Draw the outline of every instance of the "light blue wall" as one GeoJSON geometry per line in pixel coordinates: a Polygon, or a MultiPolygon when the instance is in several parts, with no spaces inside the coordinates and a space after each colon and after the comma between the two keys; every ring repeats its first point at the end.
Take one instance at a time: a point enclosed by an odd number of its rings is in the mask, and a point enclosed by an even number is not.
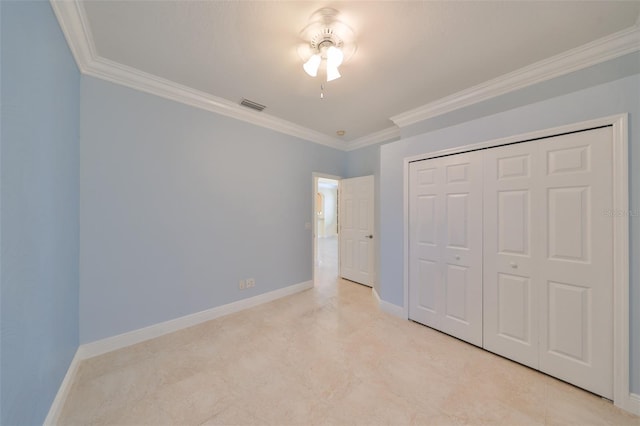
{"type": "Polygon", "coordinates": [[[4,1],[0,2],[1,18],[1,164],[1,237],[0,241],[1,343],[1,425],[31,425],[42,424],[78,345],[78,249],[79,227],[78,207],[79,169],[79,73],[55,18],[49,2],[4,1]]]}
{"type": "Polygon", "coordinates": [[[345,157],[343,152],[93,78],[83,76],[81,86],[81,230],[80,341],[84,343],[126,332],[312,279],[312,235],[304,223],[312,221],[312,171],[344,176],[345,157]],[[256,278],[256,288],[238,291],[238,279],[256,278]]]}
{"type": "MultiPolygon", "coordinates": [[[[638,131],[640,127],[640,73],[631,76],[505,111],[500,113],[425,133],[382,146],[380,157],[381,235],[380,294],[382,299],[397,305],[403,305],[404,294],[403,283],[403,160],[407,157],[427,152],[485,141],[621,113],[629,113],[630,175],[630,208],[637,212],[640,207],[640,135],[638,131]]],[[[640,263],[638,259],[640,252],[640,216],[630,217],[631,299],[631,379],[633,392],[640,392],[640,263]]],[[[538,86],[538,90],[544,90],[549,85],[557,84],[552,81],[538,86]]]]}
{"type": "Polygon", "coordinates": [[[380,167],[380,145],[377,144],[350,151],[346,153],[346,177],[354,177],[370,175],[378,175],[380,167]]]}

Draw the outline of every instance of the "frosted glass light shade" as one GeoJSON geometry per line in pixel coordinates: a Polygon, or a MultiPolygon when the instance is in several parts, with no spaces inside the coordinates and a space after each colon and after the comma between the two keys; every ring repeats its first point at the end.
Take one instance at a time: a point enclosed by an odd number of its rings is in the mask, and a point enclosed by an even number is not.
{"type": "Polygon", "coordinates": [[[337,79],[341,77],[341,75],[339,72],[338,68],[335,66],[330,66],[328,61],[327,64],[327,82],[337,79]]]}
{"type": "Polygon", "coordinates": [[[318,54],[312,55],[309,59],[303,66],[304,69],[307,74],[313,77],[316,77],[318,72],[319,67],[321,62],[321,56],[318,54]]]}
{"type": "Polygon", "coordinates": [[[341,49],[337,48],[334,46],[330,46],[327,50],[326,54],[327,58],[327,62],[328,66],[337,68],[341,65],[344,59],[344,55],[341,49]]]}

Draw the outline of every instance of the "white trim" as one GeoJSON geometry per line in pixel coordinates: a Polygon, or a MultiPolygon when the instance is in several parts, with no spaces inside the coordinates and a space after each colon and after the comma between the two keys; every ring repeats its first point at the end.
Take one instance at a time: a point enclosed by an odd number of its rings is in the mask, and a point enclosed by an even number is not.
{"type": "Polygon", "coordinates": [[[87,73],[87,65],[96,57],[93,39],[83,6],[81,2],[73,0],[50,0],[50,3],[79,69],[83,73],[87,73]]]}
{"type": "Polygon", "coordinates": [[[372,287],[372,295],[373,295],[375,299],[377,304],[380,305],[381,301],[381,299],[375,287],[372,287]]]}
{"type": "MultiPolygon", "coordinates": [[[[630,392],[629,325],[630,318],[629,307],[629,217],[620,217],[613,220],[613,256],[614,286],[613,290],[614,318],[614,404],[626,410],[634,412],[630,392]]],[[[622,115],[614,122],[613,135],[613,208],[620,211],[629,211],[628,164],[628,115],[622,115]]]]}
{"type": "MultiPolygon", "coordinates": [[[[404,310],[408,313],[409,284],[408,280],[409,260],[409,232],[408,228],[409,218],[408,201],[409,181],[408,174],[410,162],[479,149],[489,148],[516,142],[540,138],[607,125],[613,125],[613,208],[618,211],[629,211],[628,172],[628,114],[620,114],[553,128],[497,139],[491,141],[425,153],[404,159],[404,255],[404,310]]],[[[614,275],[613,280],[614,302],[614,316],[613,320],[614,336],[614,369],[613,373],[614,393],[614,404],[627,411],[640,414],[640,397],[630,393],[629,382],[629,271],[629,225],[628,218],[614,221],[613,239],[614,275]]]]}
{"type": "Polygon", "coordinates": [[[68,368],[64,378],[53,401],[43,425],[55,425],[57,424],[65,402],[78,371],[80,363],[83,359],[78,348],[68,368]]]}
{"type": "Polygon", "coordinates": [[[404,237],[403,252],[404,265],[403,272],[403,280],[404,296],[403,301],[404,305],[403,308],[407,319],[409,319],[409,257],[410,253],[409,246],[409,178],[409,162],[406,157],[403,166],[403,217],[404,221],[403,226],[404,237]]]}
{"type": "Polygon", "coordinates": [[[640,416],[640,394],[636,394],[632,393],[629,396],[628,406],[624,407],[621,406],[621,408],[625,409],[625,410],[637,415],[640,416]]]}
{"type": "Polygon", "coordinates": [[[634,26],[538,62],[464,90],[458,92],[422,106],[394,116],[390,118],[400,128],[465,107],[520,89],[582,69],[640,50],[640,24],[636,22],[634,26]]]}
{"type": "MultiPolygon", "coordinates": [[[[623,126],[623,121],[627,120],[627,114],[618,114],[616,115],[593,119],[573,124],[558,126],[553,128],[540,130],[501,138],[488,141],[434,151],[416,155],[404,158],[406,163],[437,157],[467,152],[473,150],[489,148],[532,139],[537,139],[565,133],[573,132],[591,128],[610,125],[614,126],[614,135],[620,133],[619,126],[623,126]]],[[[628,132],[624,131],[625,136],[628,132]]]]}
{"type": "Polygon", "coordinates": [[[384,142],[388,142],[396,140],[401,137],[400,130],[397,126],[393,126],[382,130],[348,142],[345,149],[347,151],[351,151],[368,146],[384,142]]]}
{"type": "Polygon", "coordinates": [[[266,293],[178,318],[153,325],[122,334],[81,345],[78,350],[83,360],[89,358],[132,345],[170,333],[246,309],[303,291],[313,288],[313,281],[306,281],[266,293]]]}
{"type": "Polygon", "coordinates": [[[377,303],[380,310],[396,317],[403,319],[408,319],[404,314],[404,308],[386,301],[382,300],[379,295],[375,288],[376,287],[372,287],[372,293],[377,303]]]}

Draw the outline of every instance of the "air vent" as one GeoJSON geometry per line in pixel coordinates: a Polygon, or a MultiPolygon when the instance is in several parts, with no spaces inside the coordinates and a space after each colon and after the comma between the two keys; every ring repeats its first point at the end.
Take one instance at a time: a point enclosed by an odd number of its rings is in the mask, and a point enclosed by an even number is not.
{"type": "Polygon", "coordinates": [[[240,105],[253,109],[257,111],[261,111],[265,109],[267,107],[265,106],[260,104],[243,98],[241,102],[240,101],[240,105]]]}

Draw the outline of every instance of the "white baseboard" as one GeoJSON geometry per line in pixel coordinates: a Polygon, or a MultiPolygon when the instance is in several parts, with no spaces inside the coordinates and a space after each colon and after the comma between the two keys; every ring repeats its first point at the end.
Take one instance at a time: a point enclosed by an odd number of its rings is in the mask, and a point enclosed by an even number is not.
{"type": "Polygon", "coordinates": [[[307,281],[259,295],[178,318],[129,332],[81,345],[78,350],[83,360],[148,340],[192,326],[227,315],[284,297],[309,289],[313,287],[313,281],[307,281]]]}
{"type": "Polygon", "coordinates": [[[60,386],[46,418],[43,424],[45,425],[56,425],[67,397],[76,376],[80,363],[82,360],[79,350],[77,350],[70,364],[66,374],[60,386]]]}
{"type": "Polygon", "coordinates": [[[381,300],[378,293],[377,292],[375,288],[376,287],[372,287],[372,293],[374,297],[375,298],[378,305],[380,305],[381,300]]]}
{"type": "Polygon", "coordinates": [[[618,407],[626,411],[636,415],[640,416],[640,394],[628,393],[621,398],[614,400],[614,404],[618,407]]]}
{"type": "Polygon", "coordinates": [[[82,360],[138,343],[211,320],[303,291],[313,287],[313,281],[308,281],[280,289],[210,309],[115,336],[85,344],[79,346],[55,397],[43,425],[56,425],[67,397],[76,375],[80,364],[82,360]]]}
{"type": "Polygon", "coordinates": [[[633,414],[640,416],[640,394],[630,393],[628,399],[620,408],[621,408],[633,414]]]}
{"type": "Polygon", "coordinates": [[[400,306],[387,302],[381,299],[375,288],[372,288],[372,292],[377,301],[379,308],[383,311],[392,315],[403,319],[407,319],[404,313],[404,308],[400,306]]]}

